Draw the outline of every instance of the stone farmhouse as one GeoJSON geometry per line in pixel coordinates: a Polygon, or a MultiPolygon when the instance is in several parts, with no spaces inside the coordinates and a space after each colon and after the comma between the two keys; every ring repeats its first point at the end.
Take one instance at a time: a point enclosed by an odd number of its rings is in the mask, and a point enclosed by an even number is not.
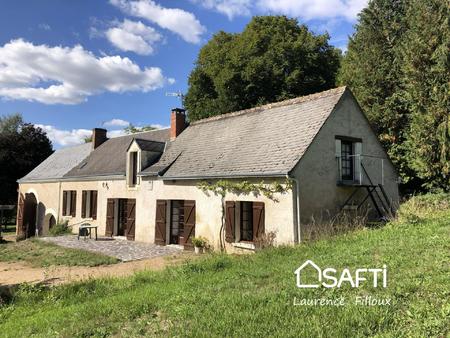
{"type": "Polygon", "coordinates": [[[399,201],[397,173],[350,90],[344,86],[319,93],[209,118],[189,123],[184,110],[172,109],[170,128],[139,133],[108,139],[106,130],[97,128],[93,130],[92,142],[55,151],[51,156],[19,181],[17,233],[20,238],[44,234],[58,222],[67,220],[75,233],[82,223],[97,225],[99,235],[166,245],[180,245],[187,249],[192,248],[192,236],[204,236],[215,249],[222,248],[228,251],[253,250],[259,240],[269,233],[275,234],[275,244],[294,244],[300,242],[304,233],[312,227],[320,227],[320,220],[331,217],[343,211],[354,213],[364,210],[372,217],[381,218],[395,211],[399,201]],[[219,181],[234,184],[244,182],[267,185],[277,182],[282,186],[290,187],[268,196],[257,191],[225,191],[224,196],[199,188],[200,183],[213,186],[219,181]]]}

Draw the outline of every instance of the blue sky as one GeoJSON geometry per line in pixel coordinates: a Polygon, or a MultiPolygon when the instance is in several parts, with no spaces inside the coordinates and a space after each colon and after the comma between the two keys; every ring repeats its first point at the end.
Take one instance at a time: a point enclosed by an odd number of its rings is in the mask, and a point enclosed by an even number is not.
{"type": "Polygon", "coordinates": [[[352,34],[357,14],[366,4],[366,0],[188,0],[183,1],[121,0],[79,0],[75,1],[45,0],[36,1],[16,0],[4,2],[0,14],[0,116],[17,112],[22,113],[26,121],[40,126],[46,130],[56,148],[80,143],[93,127],[106,127],[112,136],[119,135],[123,127],[130,123],[139,126],[146,125],[165,126],[169,125],[169,112],[172,107],[179,106],[178,98],[165,96],[166,92],[186,92],[188,77],[200,48],[215,33],[221,30],[228,32],[241,32],[253,15],[282,14],[296,18],[317,33],[329,32],[332,45],[345,49],[347,44],[348,36],[352,34]]]}

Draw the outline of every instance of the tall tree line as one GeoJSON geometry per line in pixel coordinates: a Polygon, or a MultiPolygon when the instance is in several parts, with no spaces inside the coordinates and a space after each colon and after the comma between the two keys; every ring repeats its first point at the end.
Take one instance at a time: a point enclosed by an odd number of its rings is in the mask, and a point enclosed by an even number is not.
{"type": "Polygon", "coordinates": [[[449,58],[450,39],[449,20],[449,6],[447,0],[372,0],[360,14],[356,30],[349,43],[348,50],[342,62],[339,78],[340,82],[349,85],[378,134],[383,144],[396,165],[406,187],[412,190],[425,189],[429,190],[436,189],[450,190],[450,150],[449,99],[450,95],[449,76],[450,63],[449,58]]]}

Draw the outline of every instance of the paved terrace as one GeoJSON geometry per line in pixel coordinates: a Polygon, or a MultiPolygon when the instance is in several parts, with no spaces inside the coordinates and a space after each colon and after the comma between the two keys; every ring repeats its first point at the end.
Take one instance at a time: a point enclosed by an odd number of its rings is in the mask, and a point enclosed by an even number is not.
{"type": "Polygon", "coordinates": [[[69,248],[80,249],[103,254],[109,256],[115,257],[123,261],[129,261],[152,258],[163,256],[168,256],[182,252],[182,249],[172,246],[160,246],[149,243],[143,243],[118,239],[104,238],[99,238],[97,242],[93,239],[86,239],[80,238],[78,241],[77,236],[67,235],[68,236],[48,237],[42,237],[41,240],[65,247],[69,248]]]}

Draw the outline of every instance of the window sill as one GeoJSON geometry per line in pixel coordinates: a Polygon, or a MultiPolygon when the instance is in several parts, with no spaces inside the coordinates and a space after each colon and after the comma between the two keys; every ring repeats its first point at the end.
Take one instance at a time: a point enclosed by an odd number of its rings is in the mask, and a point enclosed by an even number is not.
{"type": "Polygon", "coordinates": [[[341,181],[337,181],[337,185],[340,186],[357,186],[361,185],[359,181],[360,180],[339,180],[341,181]]]}
{"type": "Polygon", "coordinates": [[[244,249],[251,250],[255,250],[255,246],[254,243],[248,242],[234,242],[236,243],[231,243],[233,247],[244,249]]]}

